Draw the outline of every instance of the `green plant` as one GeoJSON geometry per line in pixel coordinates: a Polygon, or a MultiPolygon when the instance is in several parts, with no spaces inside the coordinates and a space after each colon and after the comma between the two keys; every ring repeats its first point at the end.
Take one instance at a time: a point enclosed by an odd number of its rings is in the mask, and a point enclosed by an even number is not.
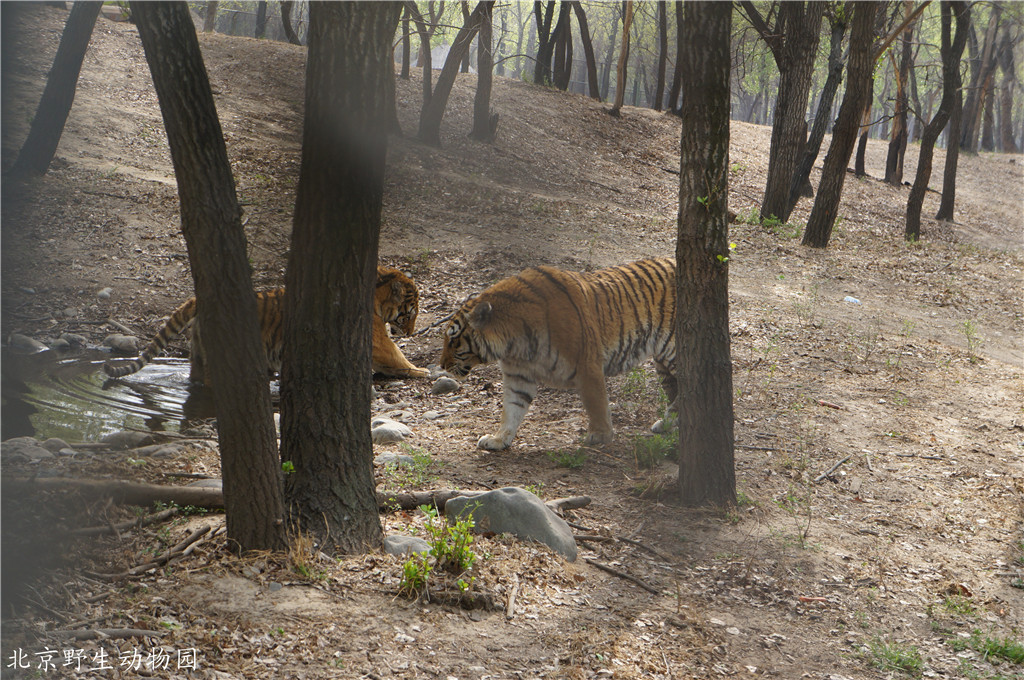
{"type": "Polygon", "coordinates": [[[283,461],[281,465],[282,465],[282,469],[283,473],[287,475],[295,472],[295,467],[293,461],[283,461]]]}
{"type": "Polygon", "coordinates": [[[544,494],[544,482],[536,482],[538,483],[528,484],[523,487],[523,488],[537,496],[539,498],[543,498],[544,494]]]}
{"type": "Polygon", "coordinates": [[[402,442],[399,447],[412,458],[411,463],[390,462],[385,465],[384,469],[385,487],[403,489],[428,485],[437,479],[436,469],[437,465],[426,451],[402,442]]]}
{"type": "Polygon", "coordinates": [[[979,629],[974,629],[968,638],[955,637],[947,640],[954,651],[962,651],[969,648],[980,654],[984,660],[994,663],[1005,661],[1019,665],[1024,665],[1024,644],[1018,639],[991,637],[982,633],[979,629]]]}
{"type": "Polygon", "coordinates": [[[964,320],[959,327],[966,340],[969,359],[971,363],[975,363],[979,360],[978,351],[983,343],[983,339],[978,334],[978,325],[972,320],[964,320]]]}
{"type": "Polygon", "coordinates": [[[636,464],[639,469],[650,469],[655,467],[663,460],[673,458],[676,453],[678,441],[678,431],[673,429],[665,433],[648,435],[639,435],[633,439],[633,453],[636,464]]]}
{"type": "Polygon", "coordinates": [[[647,379],[647,373],[643,366],[638,366],[631,370],[626,376],[623,387],[623,393],[627,398],[634,399],[642,395],[646,387],[647,379]]]}
{"type": "Polygon", "coordinates": [[[470,548],[474,540],[472,531],[475,524],[471,512],[460,518],[452,525],[448,520],[439,517],[439,513],[435,507],[424,505],[419,508],[428,517],[424,527],[430,537],[427,541],[432,545],[429,554],[435,558],[435,567],[457,574],[461,574],[471,568],[478,557],[470,548]]]}
{"type": "Polygon", "coordinates": [[[974,616],[976,612],[974,605],[969,598],[959,595],[954,595],[945,597],[942,604],[946,610],[952,613],[968,616],[974,616]]]}
{"type": "Polygon", "coordinates": [[[432,568],[426,555],[422,553],[415,553],[402,564],[402,576],[399,586],[400,593],[410,597],[414,596],[424,589],[427,584],[432,568]]]}
{"type": "Polygon", "coordinates": [[[921,675],[923,668],[923,661],[919,651],[915,646],[902,644],[898,642],[890,642],[876,637],[868,643],[868,650],[871,657],[871,663],[877,668],[884,671],[899,671],[915,676],[921,675]]]}
{"type": "Polygon", "coordinates": [[[546,455],[559,467],[571,469],[578,469],[582,468],[586,461],[586,455],[581,448],[575,451],[562,450],[554,451],[549,451],[546,455]]]}

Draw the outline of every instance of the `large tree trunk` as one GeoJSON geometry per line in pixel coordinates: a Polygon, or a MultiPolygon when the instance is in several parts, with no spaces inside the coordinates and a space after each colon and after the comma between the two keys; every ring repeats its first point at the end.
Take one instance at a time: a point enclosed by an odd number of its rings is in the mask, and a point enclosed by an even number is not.
{"type": "Polygon", "coordinates": [[[989,75],[984,87],[984,97],[982,130],[980,146],[981,150],[991,152],[995,150],[994,120],[995,102],[995,69],[993,69],[989,75]]]}
{"type": "Polygon", "coordinates": [[[819,152],[825,134],[832,117],[832,112],[835,96],[841,83],[844,63],[843,54],[844,37],[849,24],[845,13],[836,13],[830,19],[831,24],[830,41],[830,49],[828,61],[828,74],[818,101],[818,106],[808,140],[796,170],[790,187],[789,212],[791,213],[801,196],[814,196],[810,185],[809,176],[819,152]]]}
{"type": "Polygon", "coordinates": [[[837,214],[848,164],[855,143],[862,114],[870,89],[874,59],[872,40],[875,12],[882,5],[866,0],[858,0],[852,3],[853,9],[847,77],[847,87],[833,133],[832,141],[824,161],[821,181],[802,241],[804,245],[823,248],[828,245],[837,214]]]}
{"type": "Polygon", "coordinates": [[[598,81],[595,55],[589,31],[587,18],[581,4],[578,0],[572,3],[580,29],[580,34],[586,60],[589,91],[589,96],[594,99],[601,101],[601,96],[598,81]]]}
{"type": "Polygon", "coordinates": [[[862,178],[866,176],[865,161],[867,144],[872,123],[872,107],[874,80],[873,77],[870,82],[865,102],[865,108],[862,115],[860,133],[857,145],[857,150],[855,156],[854,169],[854,173],[857,178],[862,178]]]}
{"type": "Polygon", "coordinates": [[[380,547],[382,532],[375,502],[370,427],[371,359],[370,326],[375,285],[387,139],[386,91],[391,64],[391,45],[401,10],[399,3],[311,3],[303,145],[291,248],[286,278],[287,299],[281,381],[282,458],[295,466],[284,482],[293,531],[313,534],[320,549],[330,554],[362,552],[380,547]]]}
{"type": "MultiPolygon", "coordinates": [[[[905,237],[909,242],[920,239],[920,224],[923,201],[931,174],[934,145],[953,112],[957,90],[956,85],[959,73],[960,58],[967,40],[970,22],[970,13],[967,3],[960,1],[942,1],[941,6],[942,36],[941,51],[943,78],[942,97],[934,118],[930,121],[923,132],[916,176],[908,198],[905,228],[905,237]],[[952,16],[956,17],[955,34],[951,43],[950,38],[952,16]]],[[[956,137],[950,137],[949,147],[956,146],[956,137]]]]}
{"type": "Polygon", "coordinates": [[[551,66],[554,50],[554,43],[556,36],[552,33],[551,28],[554,16],[554,8],[555,4],[554,0],[549,0],[545,9],[542,2],[537,1],[534,5],[538,46],[534,71],[534,80],[535,84],[548,85],[551,81],[551,66]]]}
{"type": "Polygon", "coordinates": [[[678,392],[679,462],[678,488],[683,505],[735,505],[735,491],[732,371],[730,352],[728,301],[728,172],[730,89],[730,41],[732,8],[729,3],[707,2],[686,2],[685,39],[679,58],[685,60],[681,150],[680,191],[677,246],[676,353],[675,367],[678,392]]]}
{"type": "Polygon", "coordinates": [[[273,550],[285,547],[280,462],[267,380],[268,364],[260,332],[243,229],[230,165],[210,86],[192,21],[185,2],[131,2],[131,8],[151,71],[169,141],[181,206],[181,221],[191,266],[197,302],[197,321],[203,329],[202,350],[208,358],[208,373],[212,383],[223,474],[228,536],[243,550],[273,550]]]}
{"type": "Polygon", "coordinates": [[[563,2],[560,7],[559,18],[555,28],[554,39],[555,44],[554,65],[552,72],[552,84],[559,90],[566,91],[571,80],[572,62],[572,46],[571,23],[570,15],[572,8],[570,2],[563,2]]]}
{"type": "Polygon", "coordinates": [[[257,9],[255,23],[254,37],[258,39],[263,39],[266,33],[267,17],[267,2],[262,0],[257,3],[257,9]]]}
{"type": "Polygon", "coordinates": [[[826,4],[822,2],[785,2],[780,4],[778,21],[774,27],[768,27],[751,2],[745,1],[741,5],[755,28],[772,51],[779,73],[779,82],[769,155],[768,176],[760,213],[761,219],[776,218],[784,222],[788,220],[790,207],[790,187],[806,142],[806,111],[820,31],[821,22],[826,4]]]}
{"type": "Polygon", "coordinates": [[[422,142],[436,146],[440,146],[440,128],[447,102],[458,71],[459,65],[464,55],[468,50],[480,25],[481,15],[485,8],[490,10],[495,0],[481,0],[471,14],[469,19],[456,35],[432,94],[421,115],[418,136],[422,142]]]}
{"type": "Polygon", "coordinates": [[[630,48],[630,32],[634,11],[633,0],[626,0],[624,4],[622,38],[621,42],[620,57],[617,70],[616,93],[613,107],[609,112],[613,115],[618,116],[624,103],[625,90],[627,79],[627,70],[630,48]]]}
{"type": "Polygon", "coordinates": [[[477,61],[478,79],[474,102],[474,122],[470,137],[480,141],[489,142],[493,141],[496,131],[498,119],[496,114],[492,115],[489,105],[492,86],[492,78],[493,58],[491,45],[492,41],[492,6],[486,6],[481,13],[481,21],[478,42],[478,57],[477,61]]]}
{"type": "Polygon", "coordinates": [[[51,70],[27,137],[12,168],[12,173],[17,176],[45,174],[55,154],[68,116],[72,107],[78,78],[92,31],[101,8],[102,2],[75,2],[68,16],[51,70]]]}
{"type": "Polygon", "coordinates": [[[1003,38],[998,56],[998,61],[1003,77],[1000,92],[1000,149],[1005,153],[1019,153],[1019,148],[1014,140],[1013,127],[1013,109],[1014,89],[1016,84],[1015,61],[1014,54],[1017,40],[1012,37],[1010,32],[1007,28],[1003,34],[1003,38]]]}
{"type": "Polygon", "coordinates": [[[963,116],[962,79],[958,68],[954,77],[954,92],[952,109],[950,113],[946,131],[946,138],[951,142],[947,144],[943,176],[943,187],[940,202],[940,206],[935,216],[937,220],[953,221],[954,217],[956,186],[956,177],[960,147],[956,142],[959,137],[963,116]]]}
{"type": "MultiPolygon", "coordinates": [[[[898,68],[893,68],[896,81],[896,89],[892,127],[890,141],[888,146],[884,181],[898,187],[902,184],[905,155],[908,135],[907,115],[908,111],[908,80],[913,58],[913,37],[914,29],[913,24],[905,30],[902,36],[900,58],[898,68]]],[[[908,15],[912,12],[913,0],[904,0],[904,14],[908,15]]]]}

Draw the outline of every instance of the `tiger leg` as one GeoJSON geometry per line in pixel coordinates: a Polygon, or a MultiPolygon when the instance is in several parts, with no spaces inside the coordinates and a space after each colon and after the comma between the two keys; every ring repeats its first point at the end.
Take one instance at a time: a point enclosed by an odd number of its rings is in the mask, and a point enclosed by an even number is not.
{"type": "Polygon", "coordinates": [[[394,377],[429,377],[429,371],[415,366],[405,357],[401,350],[388,335],[383,321],[375,313],[372,317],[372,371],[394,377]]]}
{"type": "Polygon", "coordinates": [[[512,374],[503,374],[503,412],[498,431],[492,435],[483,435],[478,442],[478,448],[485,450],[503,450],[510,445],[537,392],[538,387],[536,383],[523,376],[512,374]]]}
{"type": "Polygon", "coordinates": [[[589,419],[589,425],[587,434],[584,440],[584,444],[590,446],[605,444],[610,442],[615,438],[610,414],[604,373],[599,368],[586,371],[579,379],[579,393],[589,419]]]}
{"type": "Polygon", "coordinates": [[[660,377],[662,386],[668,400],[668,405],[664,417],[655,422],[650,429],[653,433],[660,434],[671,430],[676,426],[677,416],[678,384],[670,362],[655,361],[656,371],[660,377]]]}

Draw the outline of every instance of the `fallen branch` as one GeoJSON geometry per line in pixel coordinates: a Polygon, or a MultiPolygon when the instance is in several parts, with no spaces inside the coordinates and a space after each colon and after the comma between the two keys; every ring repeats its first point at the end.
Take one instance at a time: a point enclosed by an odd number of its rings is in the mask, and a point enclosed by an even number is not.
{"type": "Polygon", "coordinates": [[[408,492],[393,493],[377,492],[376,496],[378,506],[382,511],[405,510],[414,510],[423,505],[433,506],[442,512],[447,501],[453,498],[461,496],[473,496],[485,493],[485,491],[471,490],[441,489],[430,491],[408,492]]]}
{"type": "Polygon", "coordinates": [[[822,400],[818,400],[817,403],[822,406],[830,408],[837,410],[841,410],[842,408],[840,405],[822,400]]]}
{"type": "Polygon", "coordinates": [[[211,531],[211,525],[205,525],[193,532],[185,539],[154,560],[133,567],[124,572],[109,574],[94,573],[91,575],[107,580],[114,580],[138,576],[158,567],[177,559],[186,556],[192,552],[200,540],[211,531]]]}
{"type": "Polygon", "coordinates": [[[848,455],[844,458],[836,463],[828,470],[815,478],[814,482],[817,483],[821,482],[824,479],[830,477],[832,473],[836,471],[836,470],[853,457],[848,455]]]}
{"type": "Polygon", "coordinates": [[[222,509],[224,505],[223,493],[220,488],[201,487],[169,486],[130,482],[121,480],[96,480],[57,478],[35,478],[33,479],[4,479],[0,485],[0,493],[16,495],[35,496],[41,491],[61,491],[76,492],[87,496],[111,498],[115,503],[148,507],[157,502],[214,509],[222,509]]]}
{"type": "Polygon", "coordinates": [[[116,524],[82,528],[71,531],[70,534],[78,536],[92,536],[110,533],[118,534],[122,531],[134,528],[140,528],[163,520],[175,515],[178,511],[178,507],[172,507],[162,511],[148,516],[135,519],[116,524]]]}
{"type": "Polygon", "coordinates": [[[588,496],[574,496],[546,501],[545,505],[558,514],[565,510],[570,510],[584,507],[590,504],[592,499],[588,496]]]}
{"type": "Polygon", "coordinates": [[[615,569],[607,565],[590,558],[585,558],[588,563],[606,572],[627,580],[632,582],[653,594],[660,594],[660,591],[642,580],[624,572],[615,569]]]}

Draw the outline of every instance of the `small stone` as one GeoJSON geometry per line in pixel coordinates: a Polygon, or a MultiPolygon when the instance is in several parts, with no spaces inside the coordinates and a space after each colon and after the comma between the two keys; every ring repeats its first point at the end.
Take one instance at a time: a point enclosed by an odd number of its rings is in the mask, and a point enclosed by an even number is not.
{"type": "Polygon", "coordinates": [[[434,410],[430,410],[422,414],[423,419],[429,421],[434,421],[443,418],[444,414],[434,410]]]}
{"type": "Polygon", "coordinates": [[[267,585],[270,592],[276,592],[282,590],[283,586],[280,582],[271,582],[267,585]]]}
{"type": "Polygon", "coordinates": [[[46,345],[39,341],[21,334],[15,333],[9,337],[8,347],[12,350],[21,353],[37,353],[48,349],[46,345]]]}
{"type": "Polygon", "coordinates": [[[384,538],[384,550],[389,554],[399,556],[405,556],[416,553],[427,553],[432,549],[428,542],[421,538],[403,535],[392,535],[384,538]]]}
{"type": "Polygon", "coordinates": [[[52,452],[56,453],[71,447],[64,440],[57,438],[50,438],[42,442],[41,446],[52,452]]]}
{"type": "Polygon", "coordinates": [[[386,444],[395,443],[403,441],[405,437],[411,435],[412,431],[408,426],[393,420],[382,417],[377,417],[371,423],[371,431],[372,439],[375,444],[386,444]]]}
{"type": "Polygon", "coordinates": [[[101,438],[101,442],[108,445],[112,449],[127,449],[147,446],[153,443],[153,437],[147,433],[131,431],[122,431],[109,434],[101,438]]]}
{"type": "Polygon", "coordinates": [[[76,349],[85,347],[88,343],[87,339],[82,335],[71,333],[62,333],[60,339],[68,343],[71,347],[76,349]]]}
{"type": "Polygon", "coordinates": [[[31,437],[18,437],[3,442],[0,448],[4,460],[8,460],[19,459],[30,462],[54,457],[54,453],[43,447],[38,440],[31,437]]]}
{"type": "Polygon", "coordinates": [[[138,339],[133,336],[129,336],[121,334],[113,334],[106,337],[103,341],[103,345],[109,347],[115,352],[132,355],[138,353],[138,339]]]}
{"type": "Polygon", "coordinates": [[[71,350],[71,344],[65,340],[58,338],[50,343],[50,349],[62,353],[67,352],[71,350]]]}
{"type": "Polygon", "coordinates": [[[385,452],[378,455],[374,458],[374,464],[384,466],[391,464],[397,466],[413,466],[416,460],[410,455],[391,452],[385,452]]]}
{"type": "Polygon", "coordinates": [[[440,376],[434,383],[431,388],[431,394],[438,396],[451,393],[457,391],[459,388],[459,383],[451,377],[445,376],[440,376]]]}
{"type": "Polygon", "coordinates": [[[109,299],[114,291],[111,287],[106,287],[97,292],[97,297],[100,299],[109,299]]]}

